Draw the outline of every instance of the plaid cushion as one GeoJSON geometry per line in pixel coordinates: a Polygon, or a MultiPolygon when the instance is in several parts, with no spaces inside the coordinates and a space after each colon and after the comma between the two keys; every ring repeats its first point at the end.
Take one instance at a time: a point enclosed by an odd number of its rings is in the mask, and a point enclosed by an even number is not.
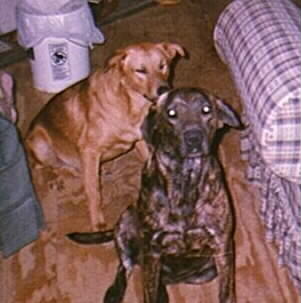
{"type": "Polygon", "coordinates": [[[297,183],[301,184],[301,47],[301,12],[288,0],[250,0],[237,0],[227,7],[220,17],[215,29],[215,42],[217,50],[223,61],[229,65],[234,77],[236,85],[240,92],[245,106],[245,111],[256,137],[264,161],[276,174],[297,183]]]}
{"type": "Polygon", "coordinates": [[[301,293],[301,217],[301,111],[301,11],[290,0],[235,0],[222,13],[216,25],[214,33],[215,46],[220,57],[228,66],[241,97],[243,103],[245,123],[249,126],[243,134],[241,140],[241,148],[243,157],[248,160],[248,179],[259,186],[262,200],[261,214],[266,226],[267,238],[277,242],[279,249],[279,262],[287,266],[296,285],[301,293]]]}

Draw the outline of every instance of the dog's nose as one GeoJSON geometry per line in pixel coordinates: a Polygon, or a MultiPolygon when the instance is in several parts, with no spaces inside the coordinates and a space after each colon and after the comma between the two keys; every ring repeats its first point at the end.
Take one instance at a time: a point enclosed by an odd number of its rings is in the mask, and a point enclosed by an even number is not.
{"type": "Polygon", "coordinates": [[[158,96],[159,96],[166,92],[170,89],[168,86],[160,86],[157,91],[158,96]]]}
{"type": "Polygon", "coordinates": [[[185,144],[189,152],[198,152],[201,150],[202,146],[202,132],[199,130],[189,130],[184,133],[184,138],[185,144]]]}

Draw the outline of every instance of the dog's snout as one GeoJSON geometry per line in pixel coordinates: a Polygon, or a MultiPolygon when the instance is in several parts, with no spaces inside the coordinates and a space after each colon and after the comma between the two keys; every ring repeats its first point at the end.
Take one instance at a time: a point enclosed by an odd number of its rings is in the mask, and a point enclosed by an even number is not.
{"type": "Polygon", "coordinates": [[[190,152],[197,152],[201,150],[202,144],[202,132],[199,130],[189,130],[184,133],[184,138],[185,144],[190,152]]]}
{"type": "Polygon", "coordinates": [[[163,94],[169,90],[170,88],[167,86],[160,86],[157,91],[158,96],[162,95],[163,94]]]}

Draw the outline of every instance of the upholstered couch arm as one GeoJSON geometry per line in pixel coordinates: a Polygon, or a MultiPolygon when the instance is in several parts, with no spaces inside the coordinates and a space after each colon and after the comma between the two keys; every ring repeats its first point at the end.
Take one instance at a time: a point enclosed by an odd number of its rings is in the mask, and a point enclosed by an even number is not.
{"type": "Polygon", "coordinates": [[[242,135],[241,146],[243,156],[248,162],[248,178],[259,186],[262,200],[261,214],[266,226],[267,238],[277,242],[279,249],[279,262],[287,265],[295,283],[301,292],[301,277],[301,238],[300,234],[301,222],[300,216],[301,210],[301,64],[301,10],[289,0],[236,0],[226,7],[220,16],[215,27],[214,38],[216,49],[222,61],[228,66],[242,102],[245,122],[248,127],[242,135]]]}

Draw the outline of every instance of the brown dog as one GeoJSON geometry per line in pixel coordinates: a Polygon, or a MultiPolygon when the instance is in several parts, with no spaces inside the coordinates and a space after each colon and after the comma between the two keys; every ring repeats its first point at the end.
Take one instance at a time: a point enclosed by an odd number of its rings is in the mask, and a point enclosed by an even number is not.
{"type": "Polygon", "coordinates": [[[65,167],[75,174],[81,174],[89,205],[89,209],[92,226],[95,230],[105,223],[102,207],[101,191],[99,185],[99,171],[101,163],[111,160],[130,150],[142,137],[140,127],[151,105],[155,102],[159,95],[168,89],[169,85],[170,64],[177,54],[184,56],[184,51],[181,46],[171,43],[143,43],[126,47],[118,51],[109,61],[104,71],[97,70],[87,79],[67,89],[53,98],[42,110],[33,122],[26,140],[26,145],[35,164],[55,168],[65,167]]]}
{"type": "Polygon", "coordinates": [[[216,130],[226,125],[237,128],[241,127],[241,122],[233,110],[223,101],[194,88],[176,89],[161,96],[155,109],[150,112],[145,121],[143,129],[144,136],[152,154],[143,170],[140,196],[136,205],[131,205],[121,216],[114,230],[91,233],[72,233],[67,236],[72,240],[82,244],[104,243],[114,239],[120,260],[116,277],[112,285],[106,292],[104,303],[122,303],[127,284],[127,279],[137,263],[142,267],[144,286],[144,303],[168,303],[168,294],[165,285],[179,283],[200,284],[219,277],[219,291],[218,295],[220,303],[235,303],[234,278],[234,267],[233,216],[230,198],[221,168],[215,152],[216,130]]]}

